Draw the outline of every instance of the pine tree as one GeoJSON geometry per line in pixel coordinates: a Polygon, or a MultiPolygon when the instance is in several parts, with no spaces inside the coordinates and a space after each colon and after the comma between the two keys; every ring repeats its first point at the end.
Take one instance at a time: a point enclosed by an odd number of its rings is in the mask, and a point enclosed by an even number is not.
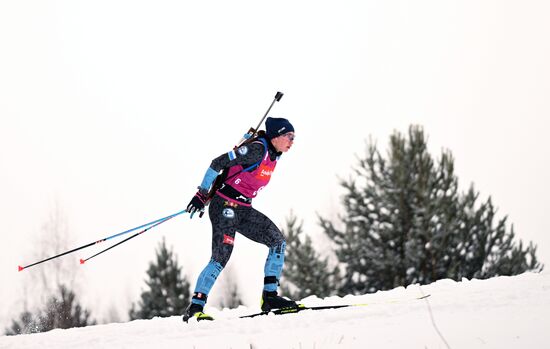
{"type": "Polygon", "coordinates": [[[291,216],[287,219],[286,228],[282,230],[286,238],[287,244],[285,256],[285,267],[283,271],[282,286],[283,293],[293,299],[299,300],[311,295],[315,295],[321,298],[332,295],[336,292],[335,285],[335,280],[338,275],[338,269],[330,269],[327,257],[323,258],[315,251],[311,238],[303,233],[303,222],[298,225],[296,216],[291,212],[291,216]]]}
{"type": "Polygon", "coordinates": [[[82,306],[77,302],[75,293],[64,286],[60,286],[59,291],[59,297],[51,297],[43,314],[42,314],[40,323],[44,330],[48,330],[56,328],[61,328],[63,329],[75,327],[82,327],[95,324],[95,321],[90,321],[90,312],[82,308],[82,306]]]}
{"type": "Polygon", "coordinates": [[[7,335],[34,333],[49,331],[56,328],[60,328],[64,329],[76,327],[83,327],[96,324],[96,322],[90,318],[90,312],[82,307],[77,301],[75,293],[64,285],[60,285],[58,289],[58,294],[50,297],[47,302],[44,309],[40,311],[35,315],[28,311],[24,311],[20,316],[19,321],[13,319],[11,328],[6,331],[7,335]]]}
{"type": "Polygon", "coordinates": [[[506,229],[507,216],[495,222],[496,211],[490,197],[486,202],[482,203],[478,209],[474,210],[478,195],[471,187],[469,192],[463,197],[460,204],[464,207],[462,223],[458,228],[460,249],[457,253],[461,260],[455,273],[457,279],[462,277],[471,278],[487,278],[497,275],[514,275],[529,271],[543,270],[536,257],[536,247],[532,242],[525,249],[522,241],[514,242],[515,235],[513,225],[510,230],[506,229]]]}
{"type": "Polygon", "coordinates": [[[5,334],[8,335],[14,335],[25,334],[36,333],[40,332],[39,320],[37,316],[36,316],[31,312],[25,309],[19,316],[19,320],[12,320],[12,324],[10,328],[6,329],[5,334]]]}
{"type": "Polygon", "coordinates": [[[182,269],[179,265],[176,256],[174,256],[172,249],[167,250],[165,239],[163,239],[156,252],[156,262],[150,263],[147,273],[148,279],[145,281],[148,289],[142,292],[140,301],[138,303],[138,308],[133,304],[129,313],[130,319],[150,319],[154,317],[165,317],[182,314],[189,304],[190,294],[190,285],[186,278],[182,273],[182,269]]]}
{"type": "Polygon", "coordinates": [[[410,126],[407,138],[396,132],[391,137],[387,159],[380,154],[374,142],[369,142],[366,157],[359,160],[359,166],[353,169],[355,176],[340,183],[346,191],[343,201],[345,212],[340,218],[344,230],[337,229],[332,222],[321,218],[320,223],[326,233],[336,244],[336,255],[346,270],[340,290],[344,294],[370,292],[418,283],[427,283],[443,278],[486,278],[498,275],[513,275],[529,270],[538,270],[542,268],[535,256],[536,247],[531,243],[526,249],[520,241],[517,245],[513,242],[515,232],[506,228],[506,218],[495,222],[495,210],[490,198],[485,203],[477,204],[478,195],[472,185],[466,195],[458,192],[458,180],[454,173],[454,161],[450,151],[443,151],[437,162],[433,160],[427,149],[427,144],[421,127],[410,126]]]}

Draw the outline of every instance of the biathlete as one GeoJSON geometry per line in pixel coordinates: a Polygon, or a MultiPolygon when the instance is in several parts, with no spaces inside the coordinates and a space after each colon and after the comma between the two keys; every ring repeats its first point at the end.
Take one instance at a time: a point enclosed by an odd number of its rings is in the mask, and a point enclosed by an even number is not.
{"type": "Polygon", "coordinates": [[[213,160],[205,175],[199,188],[187,207],[191,217],[198,212],[203,213],[210,189],[218,176],[222,173],[227,176],[210,201],[208,210],[212,228],[212,254],[209,262],[198,277],[190,305],[183,316],[183,320],[187,322],[190,318],[195,317],[199,320],[212,320],[211,316],[203,312],[210,291],[231,256],[237,232],[254,241],[267,246],[269,250],[264,269],[264,283],[261,301],[261,310],[266,311],[276,309],[297,307],[296,302],[278,295],[277,290],[283,266],[286,242],[284,236],[274,223],[266,216],[252,207],[252,201],[269,182],[280,156],[292,147],[295,135],[293,126],[287,119],[267,117],[265,133],[260,132],[259,136],[234,150],[223,154],[213,160]]]}

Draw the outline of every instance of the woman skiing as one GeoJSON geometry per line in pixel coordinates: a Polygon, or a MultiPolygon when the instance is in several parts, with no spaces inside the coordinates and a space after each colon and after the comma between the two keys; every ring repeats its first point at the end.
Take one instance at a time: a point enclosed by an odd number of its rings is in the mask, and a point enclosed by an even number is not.
{"type": "Polygon", "coordinates": [[[277,293],[278,282],[283,268],[286,242],[281,232],[269,218],[252,207],[252,199],[268,184],[277,162],[282,153],[286,152],[292,147],[294,139],[294,129],[290,122],[283,118],[274,118],[268,117],[266,121],[266,131],[253,140],[237,148],[214,159],[208,169],[198,190],[186,208],[191,217],[197,212],[202,216],[210,189],[221,171],[225,177],[223,183],[216,191],[210,202],[208,211],[212,227],[212,255],[210,261],[199,275],[191,302],[182,319],[187,322],[192,316],[200,320],[212,320],[212,317],[203,312],[210,290],[231,256],[236,231],[252,240],[265,245],[269,248],[264,270],[264,284],[261,302],[261,307],[264,312],[273,309],[298,307],[294,301],[281,297],[277,293]]]}

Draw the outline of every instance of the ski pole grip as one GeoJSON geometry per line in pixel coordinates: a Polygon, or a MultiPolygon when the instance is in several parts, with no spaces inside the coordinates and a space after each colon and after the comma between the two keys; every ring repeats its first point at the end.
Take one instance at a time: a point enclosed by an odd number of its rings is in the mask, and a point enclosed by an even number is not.
{"type": "Polygon", "coordinates": [[[278,102],[279,102],[281,98],[282,98],[284,94],[281,92],[277,92],[275,96],[275,100],[278,102]]]}

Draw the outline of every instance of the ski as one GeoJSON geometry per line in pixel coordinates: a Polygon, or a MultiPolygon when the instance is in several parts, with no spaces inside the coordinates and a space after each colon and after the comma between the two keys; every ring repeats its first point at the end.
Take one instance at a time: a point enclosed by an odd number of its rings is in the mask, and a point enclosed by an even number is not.
{"type": "Polygon", "coordinates": [[[238,318],[251,318],[259,316],[267,315],[271,314],[278,315],[291,314],[306,310],[318,310],[335,309],[342,308],[346,307],[359,306],[359,304],[347,304],[345,305],[339,305],[317,306],[312,306],[310,307],[302,306],[294,308],[288,308],[276,309],[268,311],[264,311],[252,314],[241,316],[238,318]]]}
{"type": "MultiPolygon", "coordinates": [[[[294,308],[288,308],[276,309],[268,311],[264,311],[252,314],[241,316],[238,318],[252,318],[271,314],[278,315],[294,314],[299,312],[308,310],[315,311],[324,310],[345,308],[352,307],[358,307],[372,305],[382,303],[366,303],[362,304],[347,304],[335,305],[313,306],[301,306],[294,308]]],[[[426,295],[414,298],[416,300],[427,299],[430,295],[426,295]]],[[[394,301],[388,301],[391,302],[399,302],[399,299],[394,301]]]]}

